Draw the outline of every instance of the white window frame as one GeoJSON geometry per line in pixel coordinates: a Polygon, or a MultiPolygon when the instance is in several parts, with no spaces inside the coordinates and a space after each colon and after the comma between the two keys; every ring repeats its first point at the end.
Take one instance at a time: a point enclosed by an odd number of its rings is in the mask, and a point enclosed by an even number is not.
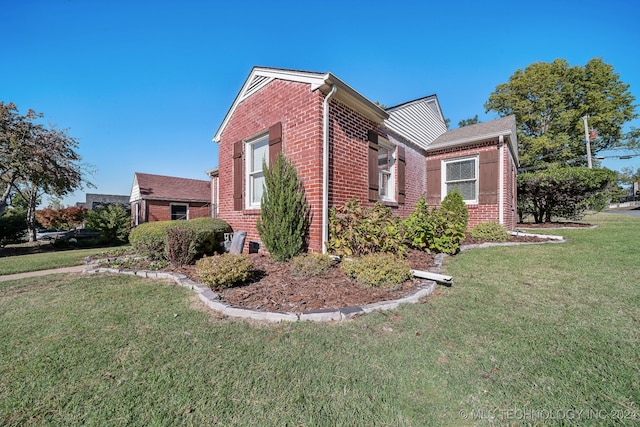
{"type": "Polygon", "coordinates": [[[189,205],[184,203],[171,203],[170,206],[170,219],[173,220],[174,220],[173,216],[173,207],[176,206],[181,206],[186,207],[186,211],[185,220],[188,220],[189,218],[189,205]]]}
{"type": "Polygon", "coordinates": [[[378,145],[379,154],[381,149],[386,149],[389,153],[389,167],[388,171],[384,171],[380,168],[380,164],[378,162],[378,198],[383,201],[394,202],[396,201],[396,193],[395,176],[397,151],[396,146],[383,138],[379,138],[378,145]],[[388,184],[386,194],[383,194],[383,174],[387,176],[387,182],[388,184]]]}
{"type": "Polygon", "coordinates": [[[259,209],[261,205],[261,200],[256,202],[253,201],[254,197],[254,180],[258,177],[264,177],[264,173],[263,169],[253,171],[252,169],[254,157],[254,147],[259,144],[264,143],[266,144],[266,149],[264,159],[268,167],[269,163],[269,133],[264,133],[245,142],[245,149],[246,157],[245,169],[246,173],[245,180],[245,190],[246,198],[245,205],[247,209],[259,209]]]}
{"type": "MultiPolygon", "coordinates": [[[[444,199],[448,193],[447,190],[447,184],[454,182],[446,181],[447,173],[447,165],[454,163],[472,160],[474,161],[474,172],[475,176],[473,180],[475,181],[475,199],[466,199],[464,200],[466,204],[478,204],[479,199],[479,155],[469,156],[458,158],[442,160],[441,167],[441,200],[445,200],[444,199]]],[[[464,182],[471,181],[471,178],[466,180],[460,180],[457,182],[464,182]]]]}

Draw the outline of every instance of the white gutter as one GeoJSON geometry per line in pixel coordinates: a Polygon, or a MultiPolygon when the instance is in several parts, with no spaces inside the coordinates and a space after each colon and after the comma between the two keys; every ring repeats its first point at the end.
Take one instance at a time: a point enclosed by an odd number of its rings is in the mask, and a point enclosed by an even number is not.
{"type": "Polygon", "coordinates": [[[498,187],[499,195],[499,224],[504,226],[504,135],[500,135],[499,138],[499,189],[498,187]]]}
{"type": "Polygon", "coordinates": [[[324,109],[323,114],[323,171],[322,194],[322,252],[327,253],[326,243],[329,238],[328,212],[329,208],[328,196],[329,186],[329,104],[330,100],[337,91],[337,87],[334,83],[330,92],[325,98],[323,105],[324,109]]]}

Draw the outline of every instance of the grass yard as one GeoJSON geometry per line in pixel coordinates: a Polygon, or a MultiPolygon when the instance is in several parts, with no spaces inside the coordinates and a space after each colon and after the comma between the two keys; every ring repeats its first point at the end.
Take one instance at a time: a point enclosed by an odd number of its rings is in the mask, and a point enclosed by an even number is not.
{"type": "Polygon", "coordinates": [[[84,264],[84,259],[88,256],[97,254],[112,250],[122,250],[123,247],[115,247],[113,248],[101,248],[81,249],[47,252],[23,255],[0,257],[0,275],[6,275],[19,273],[80,265],[84,264]]]}
{"type": "Polygon", "coordinates": [[[640,219],[620,215],[602,214],[585,219],[600,225],[598,229],[549,230],[567,236],[569,243],[490,248],[470,251],[447,260],[445,271],[456,279],[453,288],[442,287],[422,304],[402,306],[398,311],[374,313],[337,325],[305,323],[264,325],[220,319],[202,307],[191,292],[175,286],[128,276],[52,276],[0,283],[0,424],[5,425],[131,425],[316,426],[627,425],[640,424],[640,219]]]}

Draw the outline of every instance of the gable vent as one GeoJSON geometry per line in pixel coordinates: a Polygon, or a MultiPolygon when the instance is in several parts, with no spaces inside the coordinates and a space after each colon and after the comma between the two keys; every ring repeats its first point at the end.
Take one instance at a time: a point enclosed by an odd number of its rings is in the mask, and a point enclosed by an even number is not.
{"type": "Polygon", "coordinates": [[[427,104],[433,111],[434,113],[439,114],[438,106],[434,100],[430,100],[432,101],[428,101],[427,104]]]}
{"type": "Polygon", "coordinates": [[[263,87],[273,79],[272,77],[259,75],[255,75],[254,77],[247,87],[243,95],[242,99],[246,99],[254,93],[263,87]]]}

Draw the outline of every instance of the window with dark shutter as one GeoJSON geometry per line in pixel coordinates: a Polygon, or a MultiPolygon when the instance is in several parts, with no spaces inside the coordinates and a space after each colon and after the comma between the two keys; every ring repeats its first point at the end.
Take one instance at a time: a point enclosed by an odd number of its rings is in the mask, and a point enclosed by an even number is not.
{"type": "Polygon", "coordinates": [[[479,174],[479,204],[498,204],[499,160],[499,150],[495,149],[488,151],[483,151],[480,153],[479,174]]]}
{"type": "Polygon", "coordinates": [[[243,145],[242,141],[237,141],[233,146],[233,187],[234,209],[236,211],[241,211],[243,208],[243,200],[242,169],[242,149],[243,145]]]}
{"type": "Polygon", "coordinates": [[[398,179],[398,204],[404,204],[406,195],[405,184],[405,172],[406,162],[405,147],[399,145],[397,148],[397,157],[398,179]]]}
{"type": "Polygon", "coordinates": [[[427,202],[429,206],[439,205],[441,202],[441,161],[435,159],[433,160],[427,160],[427,202]]]}
{"type": "Polygon", "coordinates": [[[374,130],[369,130],[368,135],[368,197],[369,201],[377,201],[379,188],[378,177],[378,135],[374,130]]]}

